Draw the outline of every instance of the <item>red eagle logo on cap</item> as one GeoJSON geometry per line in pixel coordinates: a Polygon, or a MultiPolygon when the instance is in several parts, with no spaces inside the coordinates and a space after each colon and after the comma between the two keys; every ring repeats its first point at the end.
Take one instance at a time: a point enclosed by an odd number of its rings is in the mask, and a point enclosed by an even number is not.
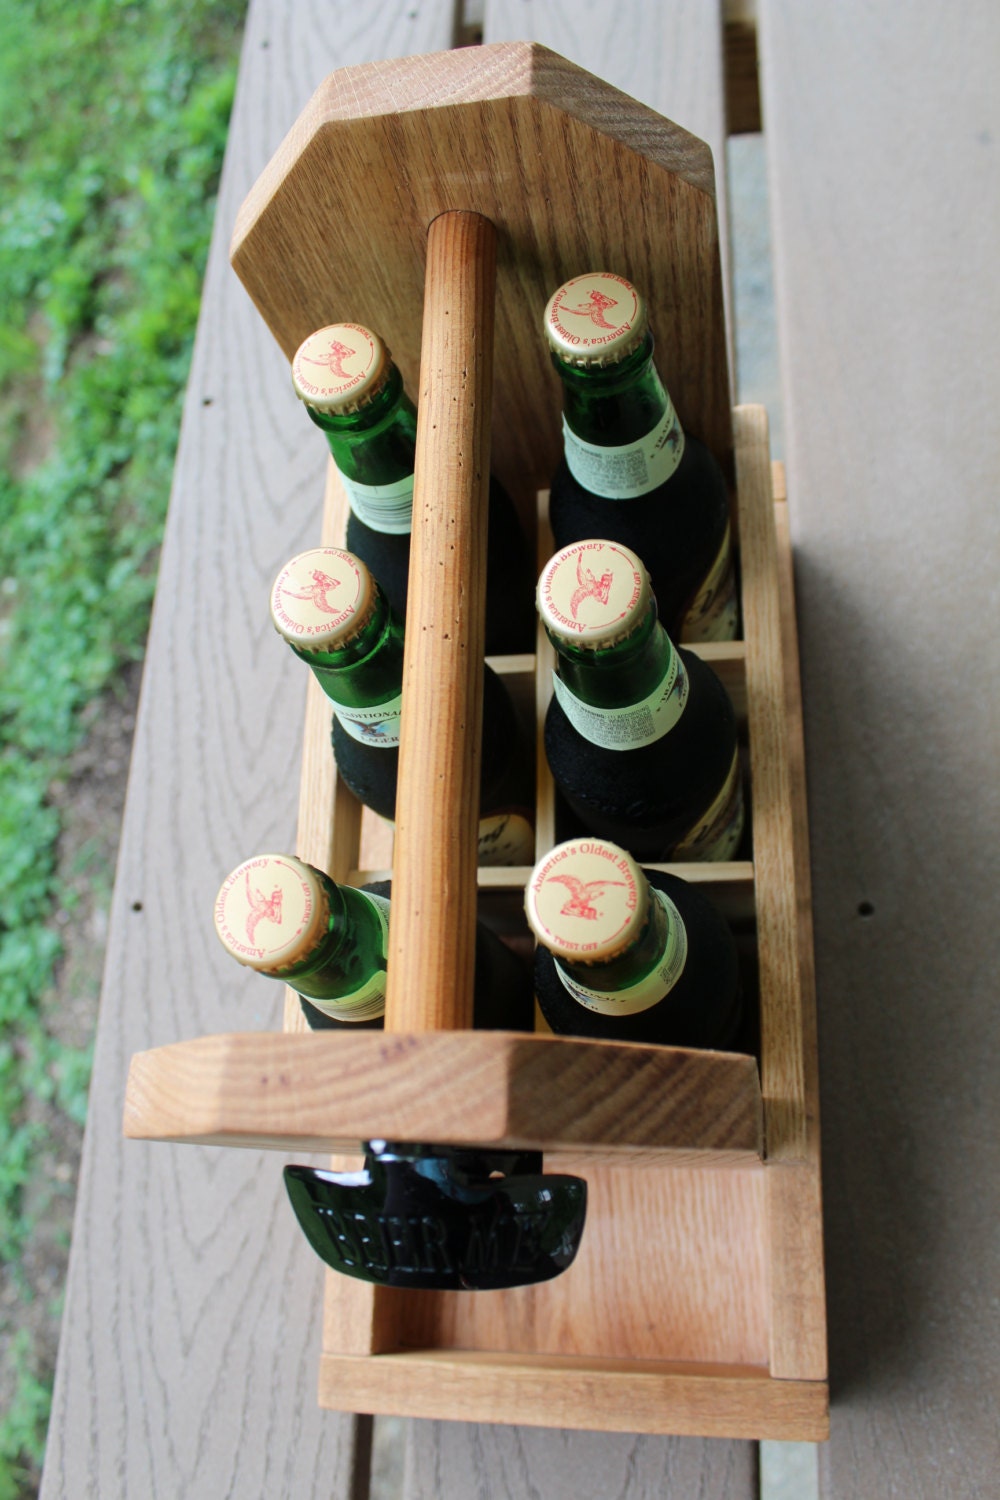
{"type": "Polygon", "coordinates": [[[560,873],[550,877],[553,882],[563,883],[570,890],[570,897],[562,908],[559,915],[576,916],[589,920],[595,920],[601,915],[592,902],[601,896],[609,886],[624,886],[627,882],[603,879],[584,882],[570,874],[560,873]]]}
{"type": "Polygon", "coordinates": [[[578,307],[570,307],[564,304],[561,310],[575,315],[589,318],[596,326],[612,332],[616,331],[615,325],[608,322],[604,316],[605,310],[618,305],[617,301],[594,288],[590,293],[588,301],[578,307]]]}

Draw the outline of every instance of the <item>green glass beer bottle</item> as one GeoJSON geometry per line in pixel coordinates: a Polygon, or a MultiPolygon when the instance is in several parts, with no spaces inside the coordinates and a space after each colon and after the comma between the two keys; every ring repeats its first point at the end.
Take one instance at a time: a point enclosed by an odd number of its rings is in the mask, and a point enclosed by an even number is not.
{"type": "Polygon", "coordinates": [[[662,621],[675,640],[686,642],[733,639],[738,631],[738,605],[727,490],[721,471],[708,449],[684,430],[653,362],[653,339],[643,298],[627,280],[604,270],[577,277],[557,289],[546,307],[544,325],[554,365],[562,382],[564,455],[552,480],[549,513],[556,548],[596,535],[621,543],[640,555],[650,574],[662,621]]]}
{"type": "MultiPolygon", "coordinates": [[[[384,1026],[391,881],[376,882],[360,889],[335,883],[321,870],[287,854],[265,854],[244,861],[224,879],[215,902],[215,929],[225,949],[240,963],[287,984],[299,994],[305,1018],[314,1030],[347,1026],[374,1029],[384,1026]]],[[[529,969],[491,929],[477,923],[474,980],[474,1027],[482,1029],[532,1030],[534,1005],[529,969]]]]}
{"type": "Polygon", "coordinates": [[[536,865],[525,892],[526,915],[536,936],[535,991],[543,1015],[555,1033],[614,1040],[716,1048],[733,1046],[741,1020],[742,998],[738,957],[732,934],[722,916],[703,894],[680,878],[662,871],[642,870],[625,850],[608,841],[586,838],[561,843],[536,865]]]}
{"type": "Polygon", "coordinates": [[[290,855],[266,854],[243,861],[223,882],[215,901],[215,927],[223,946],[239,963],[287,983],[310,1002],[305,1015],[338,1024],[381,1026],[385,1005],[385,961],[389,905],[384,893],[337,885],[320,871],[290,855]]]}
{"type": "MultiPolygon", "coordinates": [[[[280,572],[271,591],[270,610],[274,626],[298,657],[308,665],[334,706],[332,741],[340,776],[357,798],[386,819],[394,819],[398,770],[403,661],[403,625],[364,563],[345,549],[317,548],[295,556],[280,572]]],[[[479,861],[484,865],[528,864],[534,856],[532,760],[509,696],[499,676],[487,665],[484,672],[483,733],[480,790],[479,861]]]]}
{"type": "MultiPolygon", "coordinates": [[[[293,387],[315,425],[323,431],[351,504],[345,544],[376,576],[391,605],[404,619],[407,599],[417,414],[403,387],[402,377],[380,337],[358,324],[340,323],[316,331],[298,348],[292,363],[293,387]]],[[[526,652],[533,650],[532,568],[520,522],[511,499],[498,481],[490,479],[485,632],[486,654],[526,652]]]]}
{"type": "Polygon", "coordinates": [[[620,843],[638,860],[726,860],[734,857],[743,833],[744,812],[734,712],[726,691],[710,667],[691,651],[675,647],[660,621],[647,572],[634,552],[615,542],[593,539],[571,544],[554,555],[543,570],[538,587],[538,610],[556,653],[552,698],[545,717],[544,744],[553,779],[580,830],[620,843]]]}

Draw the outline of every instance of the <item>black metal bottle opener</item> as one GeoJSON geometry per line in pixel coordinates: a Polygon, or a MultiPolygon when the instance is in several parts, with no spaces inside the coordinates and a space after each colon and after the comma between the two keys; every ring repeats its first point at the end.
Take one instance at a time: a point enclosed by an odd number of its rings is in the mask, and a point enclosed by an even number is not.
{"type": "Polygon", "coordinates": [[[500,1151],[368,1141],[363,1171],[344,1174],[295,1164],[284,1169],[285,1184],[300,1225],[317,1254],[332,1268],[365,1281],[387,1286],[455,1290],[488,1290],[528,1285],[555,1277],[573,1262],[583,1232],[587,1192],[585,1180],[567,1175],[543,1174],[541,1152],[500,1151]]]}

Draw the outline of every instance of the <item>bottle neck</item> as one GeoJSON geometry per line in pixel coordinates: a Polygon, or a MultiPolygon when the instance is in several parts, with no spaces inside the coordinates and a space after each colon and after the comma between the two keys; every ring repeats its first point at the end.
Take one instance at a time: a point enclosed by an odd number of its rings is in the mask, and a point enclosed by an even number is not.
{"type": "Polygon", "coordinates": [[[621,360],[606,366],[580,366],[567,363],[554,353],[551,359],[562,380],[565,419],[573,433],[585,441],[600,446],[619,446],[638,441],[659,424],[670,409],[670,400],[653,362],[653,338],[648,331],[639,347],[621,360]]]}
{"type": "Polygon", "coordinates": [[[658,620],[655,602],[651,599],[644,616],[624,639],[602,649],[587,649],[547,628],[547,633],[557,653],[557,671],[563,685],[585,702],[599,708],[623,707],[641,700],[652,694],[669,671],[676,650],[658,620]]]}
{"type": "Polygon", "coordinates": [[[675,905],[661,892],[650,888],[648,917],[633,942],[610,959],[588,962],[573,961],[560,957],[555,960],[558,974],[570,994],[588,1009],[618,1017],[648,1009],[663,1000],[680,978],[687,957],[687,936],[683,921],[675,905]]]}
{"type": "Polygon", "coordinates": [[[359,632],[338,649],[323,652],[290,643],[292,651],[308,664],[326,694],[338,706],[348,708],[376,706],[398,697],[402,689],[403,645],[403,625],[378,589],[371,614],[359,632]]]}
{"type": "Polygon", "coordinates": [[[677,414],[652,362],[652,339],[648,333],[641,347],[622,360],[607,367],[574,367],[554,358],[564,385],[563,439],[566,464],[574,480],[588,493],[613,501],[637,499],[665,486],[676,472],[685,451],[685,438],[677,414]]]}
{"type": "Polygon", "coordinates": [[[312,420],[323,432],[355,513],[373,529],[399,534],[410,532],[412,524],[412,497],[416,433],[416,409],[405,392],[399,370],[393,365],[386,381],[375,397],[357,411],[341,414],[307,409],[312,420]]]}
{"type": "Polygon", "coordinates": [[[312,1000],[327,1002],[319,1007],[339,1019],[358,1021],[368,1020],[384,1013],[388,918],[388,901],[347,886],[339,886],[320,871],[315,871],[323,885],[329,905],[327,929],[317,946],[300,961],[272,974],[312,1000]]]}
{"type": "Polygon", "coordinates": [[[553,694],[569,722],[582,738],[597,746],[621,752],[638,749],[663,739],[682,717],[690,693],[690,678],[681,656],[656,618],[653,600],[642,626],[625,640],[603,650],[585,650],[553,637],[557,653],[557,665],[553,677],[553,694]]]}

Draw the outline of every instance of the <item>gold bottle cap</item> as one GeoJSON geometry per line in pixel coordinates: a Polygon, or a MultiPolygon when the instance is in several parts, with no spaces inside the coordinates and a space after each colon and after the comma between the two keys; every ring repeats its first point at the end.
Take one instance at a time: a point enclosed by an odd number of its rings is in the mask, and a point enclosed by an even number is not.
{"type": "Polygon", "coordinates": [[[582,648],[597,649],[607,648],[628,635],[645,616],[652,595],[648,574],[634,551],[620,544],[597,538],[571,543],[552,556],[540,575],[537,591],[537,606],[544,624],[555,635],[582,648]]]}
{"type": "Polygon", "coordinates": [[[285,640],[304,649],[330,652],[341,648],[361,630],[371,615],[376,600],[376,587],[368,569],[362,561],[351,553],[338,548],[315,548],[299,554],[284,566],[272,587],[270,602],[271,617],[276,629],[285,640]]]}
{"type": "Polygon", "coordinates": [[[225,948],[239,962],[266,974],[281,971],[306,959],[328,931],[329,907],[326,891],[315,870],[293,856],[267,854],[244,861],[225,879],[216,898],[214,915],[216,931],[225,948]]]}
{"type": "Polygon", "coordinates": [[[301,344],[292,361],[292,383],[297,396],[308,406],[319,412],[346,414],[356,410],[372,399],[385,382],[391,366],[389,352],[379,337],[361,325],[339,322],[315,331],[301,344]]]}
{"type": "Polygon", "coordinates": [[[541,943],[556,956],[577,962],[607,961],[629,946],[640,934],[649,909],[648,882],[634,859],[625,850],[607,841],[583,837],[557,845],[535,866],[526,889],[525,906],[528,922],[541,943]]]}
{"type": "Polygon", "coordinates": [[[590,272],[564,283],[551,297],[545,309],[544,328],[550,346],[563,362],[584,366],[599,366],[615,363],[640,345],[647,331],[648,317],[644,299],[627,280],[611,272],[590,272]]]}

